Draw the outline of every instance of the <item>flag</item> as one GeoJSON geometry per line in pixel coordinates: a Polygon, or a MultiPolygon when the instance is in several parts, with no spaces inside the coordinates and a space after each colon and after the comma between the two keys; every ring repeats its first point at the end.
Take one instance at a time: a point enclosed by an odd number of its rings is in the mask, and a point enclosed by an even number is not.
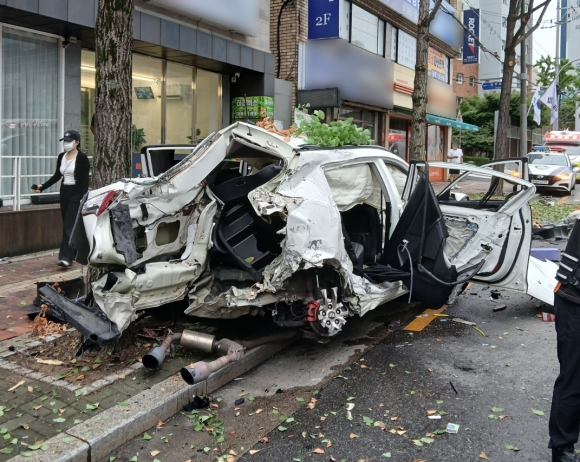
{"type": "Polygon", "coordinates": [[[541,125],[541,112],[540,91],[540,86],[538,85],[533,96],[531,106],[533,107],[534,111],[534,115],[533,119],[534,121],[537,125],[541,125]]]}
{"type": "Polygon", "coordinates": [[[555,79],[540,99],[540,101],[550,107],[551,111],[551,125],[558,119],[558,112],[559,108],[558,99],[558,94],[557,87],[555,79]]]}

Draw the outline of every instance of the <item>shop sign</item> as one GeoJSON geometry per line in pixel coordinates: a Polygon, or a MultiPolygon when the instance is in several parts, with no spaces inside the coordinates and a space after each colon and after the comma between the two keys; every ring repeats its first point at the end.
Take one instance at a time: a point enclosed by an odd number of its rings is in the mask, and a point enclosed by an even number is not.
{"type": "Polygon", "coordinates": [[[236,97],[232,98],[232,120],[244,120],[248,119],[253,120],[260,120],[265,117],[273,119],[274,115],[274,100],[272,97],[264,96],[250,96],[246,97],[236,97]]]}
{"type": "Polygon", "coordinates": [[[51,127],[52,123],[56,124],[57,120],[43,119],[18,119],[14,120],[9,120],[2,122],[2,128],[13,129],[23,128],[30,129],[47,128],[51,127]]]}
{"type": "Polygon", "coordinates": [[[326,40],[310,40],[299,46],[299,75],[298,90],[311,90],[337,87],[340,91],[341,99],[375,106],[387,109],[393,108],[394,65],[391,61],[365,51],[341,39],[330,39],[326,40]]]}
{"type": "MultiPolygon", "coordinates": [[[[453,17],[455,14],[455,10],[447,1],[443,0],[439,10],[430,26],[430,33],[451,46],[457,49],[461,46],[462,34],[462,30],[461,24],[457,23],[453,17]]],[[[414,23],[418,23],[419,13],[419,0],[379,0],[393,10],[410,20],[414,23]]],[[[430,5],[433,9],[435,2],[430,0],[430,5]]]]}
{"type": "Polygon", "coordinates": [[[466,30],[464,33],[463,56],[463,64],[478,64],[479,49],[479,45],[475,38],[479,39],[479,28],[480,24],[479,17],[479,9],[472,10],[465,10],[463,14],[463,23],[466,30]]]}
{"type": "Polygon", "coordinates": [[[428,54],[428,73],[429,77],[433,78],[440,81],[444,83],[449,83],[448,74],[448,59],[446,55],[439,51],[429,47],[428,54]]]}
{"type": "Polygon", "coordinates": [[[150,4],[192,15],[222,27],[239,32],[246,35],[257,36],[259,32],[260,19],[259,16],[259,0],[214,0],[210,1],[204,0],[150,0],[150,4]]]}
{"type": "Polygon", "coordinates": [[[338,38],[340,33],[340,10],[343,2],[339,0],[310,0],[308,3],[308,40],[317,39],[338,38]]]}

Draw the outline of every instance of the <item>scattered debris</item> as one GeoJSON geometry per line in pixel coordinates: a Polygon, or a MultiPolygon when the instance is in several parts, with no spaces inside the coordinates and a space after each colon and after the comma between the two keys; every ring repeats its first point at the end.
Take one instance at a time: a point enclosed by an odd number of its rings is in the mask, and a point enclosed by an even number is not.
{"type": "Polygon", "coordinates": [[[210,405],[210,401],[207,397],[203,397],[203,398],[196,395],[191,402],[184,406],[182,410],[189,412],[195,410],[203,409],[209,406],[210,405]]]}
{"type": "Polygon", "coordinates": [[[244,403],[245,401],[245,400],[243,397],[238,399],[233,403],[237,406],[238,406],[244,403]]]}
{"type": "Polygon", "coordinates": [[[9,389],[8,390],[8,391],[12,391],[18,388],[25,383],[25,380],[23,380],[21,381],[9,389]]]}
{"type": "Polygon", "coordinates": [[[491,298],[495,300],[499,299],[501,296],[501,292],[499,290],[495,290],[495,289],[490,291],[491,298]]]}
{"type": "Polygon", "coordinates": [[[457,424],[452,423],[448,423],[446,428],[446,432],[452,434],[457,434],[460,426],[457,424]]]}
{"type": "Polygon", "coordinates": [[[504,304],[500,305],[498,305],[493,308],[493,311],[496,312],[505,310],[508,307],[504,304]]]}
{"type": "Polygon", "coordinates": [[[452,382],[451,381],[449,382],[453,390],[457,395],[458,393],[452,382]]]}
{"type": "Polygon", "coordinates": [[[542,321],[545,322],[555,322],[555,314],[550,313],[542,312],[542,321]]]}
{"type": "Polygon", "coordinates": [[[476,323],[464,320],[460,318],[453,318],[452,321],[464,324],[470,326],[476,326],[476,323]]]}

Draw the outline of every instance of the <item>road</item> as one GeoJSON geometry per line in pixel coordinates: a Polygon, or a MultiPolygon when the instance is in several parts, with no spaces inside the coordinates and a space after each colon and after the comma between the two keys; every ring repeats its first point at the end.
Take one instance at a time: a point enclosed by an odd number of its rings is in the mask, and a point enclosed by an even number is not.
{"type": "Polygon", "coordinates": [[[544,323],[537,317],[545,308],[528,296],[506,291],[499,300],[491,300],[489,287],[474,285],[444,312],[450,317],[436,319],[421,332],[413,333],[400,329],[390,333],[386,325],[394,319],[401,319],[403,327],[421,313],[416,306],[406,310],[404,301],[382,307],[361,319],[350,319],[343,333],[327,345],[301,341],[213,394],[215,408],[209,421],[213,436],[202,425],[194,426],[207,411],[181,412],[159,427],[150,429],[144,439],[130,441],[103,460],[178,461],[248,460],[253,461],[382,461],[481,461],[485,457],[492,461],[549,461],[547,428],[552,386],[558,370],[553,323],[544,323]],[[436,434],[449,423],[459,424],[458,434],[436,434]],[[452,321],[455,316],[478,324],[485,337],[470,326],[452,321]],[[508,305],[504,311],[492,311],[499,304],[508,305]],[[440,420],[429,420],[429,414],[440,415],[440,420]],[[350,421],[346,406],[353,406],[350,421]],[[242,396],[245,403],[234,404],[242,396]]]}

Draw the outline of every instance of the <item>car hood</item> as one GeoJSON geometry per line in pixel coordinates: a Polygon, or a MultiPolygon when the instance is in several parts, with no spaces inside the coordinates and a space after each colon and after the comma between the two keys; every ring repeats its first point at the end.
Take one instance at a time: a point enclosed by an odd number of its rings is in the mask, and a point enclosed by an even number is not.
{"type": "Polygon", "coordinates": [[[537,165],[529,164],[529,171],[531,175],[535,175],[552,176],[562,173],[571,173],[571,168],[567,166],[547,165],[537,165]]]}

